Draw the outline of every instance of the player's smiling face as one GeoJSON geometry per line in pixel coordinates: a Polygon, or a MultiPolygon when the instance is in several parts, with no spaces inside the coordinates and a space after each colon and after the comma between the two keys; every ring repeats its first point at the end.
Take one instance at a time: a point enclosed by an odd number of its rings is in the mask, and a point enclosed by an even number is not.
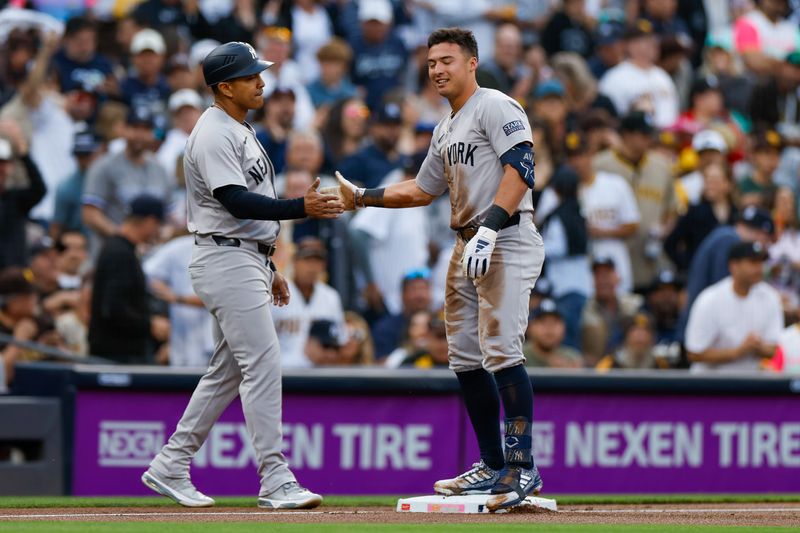
{"type": "Polygon", "coordinates": [[[250,109],[258,109],[262,107],[264,99],[263,94],[264,82],[258,73],[253,75],[234,79],[227,83],[230,89],[231,99],[234,103],[243,108],[250,109]]]}
{"type": "Polygon", "coordinates": [[[429,77],[440,95],[448,99],[457,97],[463,93],[470,79],[474,74],[477,67],[477,59],[469,56],[458,44],[445,42],[434,45],[428,50],[428,69],[429,77]]]}

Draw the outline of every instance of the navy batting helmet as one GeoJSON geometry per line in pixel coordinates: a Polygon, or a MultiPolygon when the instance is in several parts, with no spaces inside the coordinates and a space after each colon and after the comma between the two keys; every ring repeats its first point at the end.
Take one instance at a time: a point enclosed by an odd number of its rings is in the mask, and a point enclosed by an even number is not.
{"type": "Polygon", "coordinates": [[[272,66],[272,62],[259,60],[255,50],[250,44],[239,42],[228,42],[213,49],[202,61],[203,73],[206,84],[210,86],[236,78],[249,76],[259,73],[272,66]]]}

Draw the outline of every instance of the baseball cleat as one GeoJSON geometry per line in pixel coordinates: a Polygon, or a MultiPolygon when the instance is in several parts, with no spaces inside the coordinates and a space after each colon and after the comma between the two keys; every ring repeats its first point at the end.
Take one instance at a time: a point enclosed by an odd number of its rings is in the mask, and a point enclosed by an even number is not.
{"type": "Polygon", "coordinates": [[[258,497],[258,507],[270,509],[311,509],[320,505],[323,497],[308,490],[299,485],[297,481],[292,481],[284,484],[270,494],[258,497]]]}
{"type": "Polygon", "coordinates": [[[491,490],[500,478],[499,472],[491,468],[482,461],[474,463],[471,469],[452,479],[438,480],[434,485],[434,491],[438,494],[447,496],[458,495],[485,494],[490,494],[491,490]]]}
{"type": "Polygon", "coordinates": [[[532,469],[527,469],[517,466],[506,466],[500,473],[500,478],[491,491],[492,496],[486,500],[486,508],[491,512],[515,506],[523,502],[527,496],[539,494],[544,485],[535,464],[532,469]]]}
{"type": "Polygon", "coordinates": [[[211,498],[203,494],[195,488],[189,478],[182,478],[178,479],[162,477],[151,470],[147,470],[141,477],[143,484],[156,492],[169,498],[181,505],[187,507],[212,507],[216,502],[211,498]]]}

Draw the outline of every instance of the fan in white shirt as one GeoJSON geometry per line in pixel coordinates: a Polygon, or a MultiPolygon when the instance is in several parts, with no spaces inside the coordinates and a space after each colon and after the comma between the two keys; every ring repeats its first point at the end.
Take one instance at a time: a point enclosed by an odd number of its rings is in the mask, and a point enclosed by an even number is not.
{"type": "Polygon", "coordinates": [[[784,325],[783,311],[780,297],[777,291],[763,281],[763,267],[767,256],[765,248],[759,243],[742,242],[732,247],[729,256],[730,276],[703,290],[697,298],[691,308],[685,337],[685,346],[694,371],[714,370],[739,371],[752,371],[761,369],[761,360],[772,357],[784,325]]]}
{"type": "Polygon", "coordinates": [[[639,20],[626,31],[625,36],[627,59],[609,70],[601,79],[598,86],[599,91],[611,99],[618,113],[622,116],[633,110],[639,110],[651,113],[657,129],[663,129],[673,125],[679,116],[679,99],[675,84],[667,73],[655,64],[659,54],[658,38],[649,22],[645,20],[639,20]]]}
{"type": "Polygon", "coordinates": [[[345,332],[344,313],[340,297],[336,290],[320,280],[326,269],[327,251],[323,242],[315,237],[304,237],[297,245],[294,261],[293,279],[288,281],[291,298],[286,306],[272,308],[272,315],[282,354],[282,367],[287,368],[305,368],[313,365],[304,352],[312,321],[325,320],[335,323],[339,332],[345,332]]]}

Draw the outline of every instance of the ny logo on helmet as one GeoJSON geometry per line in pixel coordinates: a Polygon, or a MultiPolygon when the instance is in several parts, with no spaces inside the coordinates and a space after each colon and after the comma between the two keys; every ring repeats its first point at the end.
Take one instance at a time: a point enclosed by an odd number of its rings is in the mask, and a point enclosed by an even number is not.
{"type": "Polygon", "coordinates": [[[240,43],[242,44],[247,47],[247,48],[251,55],[253,60],[257,60],[257,54],[253,47],[250,44],[246,43],[240,43]]]}

